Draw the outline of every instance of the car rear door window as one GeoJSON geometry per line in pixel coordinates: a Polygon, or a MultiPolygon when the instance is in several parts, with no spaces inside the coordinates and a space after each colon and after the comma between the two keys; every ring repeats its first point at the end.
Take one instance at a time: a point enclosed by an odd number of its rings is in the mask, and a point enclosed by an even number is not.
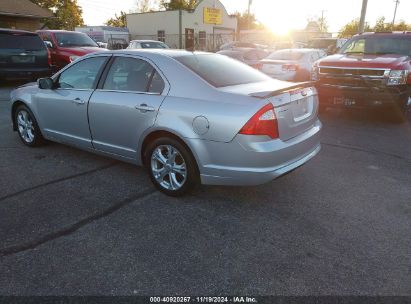
{"type": "MultiPolygon", "coordinates": [[[[153,90],[153,92],[160,90],[161,88],[157,74],[152,66],[144,60],[128,57],[117,57],[112,64],[106,78],[103,89],[108,90],[124,91],[145,92],[153,90]],[[153,82],[149,88],[149,83],[153,78],[153,82]],[[156,76],[155,80],[153,76],[156,76]]],[[[160,78],[162,82],[161,76],[160,78]]],[[[164,89],[164,82],[163,87],[164,89]]]]}
{"type": "Polygon", "coordinates": [[[108,57],[105,56],[100,56],[98,57],[88,58],[80,61],[77,63],[71,66],[61,73],[58,79],[58,87],[66,89],[93,89],[97,80],[97,76],[102,68],[104,63],[108,57]]]}

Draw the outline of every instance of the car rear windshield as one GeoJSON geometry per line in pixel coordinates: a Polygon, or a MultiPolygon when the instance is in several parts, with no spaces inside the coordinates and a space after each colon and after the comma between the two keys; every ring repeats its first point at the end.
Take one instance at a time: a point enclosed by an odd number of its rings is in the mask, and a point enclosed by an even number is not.
{"type": "Polygon", "coordinates": [[[174,58],[187,67],[214,87],[222,87],[259,82],[270,80],[271,78],[260,72],[238,61],[228,57],[216,54],[196,54],[192,55],[188,55],[174,58]]]}
{"type": "Polygon", "coordinates": [[[298,60],[302,58],[304,54],[303,52],[300,52],[288,50],[280,50],[282,51],[277,51],[268,56],[267,59],[280,60],[298,60]]]}
{"type": "Polygon", "coordinates": [[[98,47],[98,46],[95,41],[92,40],[88,35],[81,33],[72,32],[70,33],[55,33],[55,36],[57,40],[58,45],[62,47],[98,47]]]}
{"type": "Polygon", "coordinates": [[[345,44],[339,52],[345,54],[356,53],[381,55],[384,54],[395,54],[402,55],[411,56],[411,35],[402,35],[387,37],[379,36],[379,34],[375,34],[375,35],[367,37],[363,36],[357,37],[352,39],[345,44]]]}
{"type": "Polygon", "coordinates": [[[13,49],[36,50],[41,50],[45,48],[45,46],[43,42],[39,36],[31,34],[24,34],[16,33],[8,34],[0,33],[0,49],[13,49]]]}

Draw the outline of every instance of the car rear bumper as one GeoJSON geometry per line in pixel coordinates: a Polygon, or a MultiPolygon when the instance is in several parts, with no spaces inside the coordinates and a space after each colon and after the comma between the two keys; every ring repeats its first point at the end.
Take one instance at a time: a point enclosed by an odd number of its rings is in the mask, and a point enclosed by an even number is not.
{"type": "Polygon", "coordinates": [[[19,69],[13,68],[0,68],[0,78],[5,79],[12,80],[16,80],[25,79],[23,80],[31,79],[35,79],[43,77],[47,77],[51,75],[51,68],[24,68],[19,69]]]}
{"type": "Polygon", "coordinates": [[[316,89],[317,88],[321,106],[344,106],[356,108],[383,107],[402,106],[406,103],[410,94],[410,87],[404,86],[394,87],[376,88],[374,87],[360,88],[341,86],[336,86],[320,84],[316,84],[316,89]]]}
{"type": "Polygon", "coordinates": [[[202,183],[210,185],[256,185],[268,182],[297,168],[305,163],[317,154],[320,150],[320,131],[322,127],[321,121],[317,120],[312,127],[301,134],[286,141],[279,139],[267,141],[267,138],[263,136],[257,136],[237,135],[235,139],[228,143],[206,142],[192,142],[195,146],[200,173],[202,183]]]}

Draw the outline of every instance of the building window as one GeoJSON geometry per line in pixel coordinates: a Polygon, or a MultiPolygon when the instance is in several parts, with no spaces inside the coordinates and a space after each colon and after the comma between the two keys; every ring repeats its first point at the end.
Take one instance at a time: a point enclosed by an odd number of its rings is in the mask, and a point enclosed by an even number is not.
{"type": "Polygon", "coordinates": [[[165,31],[163,30],[159,30],[158,33],[158,41],[164,42],[165,44],[165,31]]]}
{"type": "Polygon", "coordinates": [[[206,32],[204,31],[200,31],[199,34],[199,44],[200,48],[204,49],[206,46],[206,32]]]}

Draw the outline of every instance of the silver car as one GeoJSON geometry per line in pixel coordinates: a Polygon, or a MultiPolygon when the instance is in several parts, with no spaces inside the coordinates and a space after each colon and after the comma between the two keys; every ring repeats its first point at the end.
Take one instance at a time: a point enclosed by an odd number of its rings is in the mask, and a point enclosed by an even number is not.
{"type": "Polygon", "coordinates": [[[295,84],[274,80],[259,71],[228,57],[216,54],[178,50],[124,50],[96,53],[84,56],[64,68],[52,77],[39,79],[37,83],[18,88],[11,93],[12,104],[11,113],[14,128],[25,145],[35,147],[47,140],[59,142],[135,164],[147,166],[152,181],[157,188],[166,194],[174,196],[182,195],[199,183],[211,185],[256,185],[270,181],[302,165],[319,152],[321,124],[317,117],[318,101],[316,90],[309,84],[295,84]]]}
{"type": "Polygon", "coordinates": [[[260,68],[262,72],[276,79],[288,81],[309,81],[311,78],[311,71],[314,62],[326,56],[326,54],[323,50],[315,49],[285,49],[283,50],[279,50],[272,53],[267,57],[260,61],[260,68]]]}

